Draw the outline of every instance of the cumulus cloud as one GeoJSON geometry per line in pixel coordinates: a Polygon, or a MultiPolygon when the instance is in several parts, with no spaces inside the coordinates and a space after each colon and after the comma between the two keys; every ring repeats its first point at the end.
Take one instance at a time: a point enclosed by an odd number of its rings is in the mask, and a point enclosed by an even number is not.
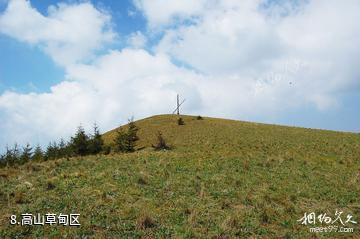
{"type": "Polygon", "coordinates": [[[198,14],[199,21],[193,24],[184,24],[175,28],[168,28],[164,36],[156,48],[158,52],[171,55],[175,59],[185,63],[205,74],[212,75],[235,75],[239,77],[238,85],[249,77],[256,81],[270,74],[281,74],[284,81],[280,82],[268,81],[263,85],[263,92],[267,91],[272,92],[272,96],[279,99],[280,103],[294,95],[293,90],[286,93],[283,88],[287,83],[292,82],[299,100],[303,103],[315,103],[319,109],[326,109],[337,104],[337,92],[352,89],[359,86],[359,70],[355,65],[359,58],[359,48],[354,42],[360,41],[360,27],[359,2],[351,0],[342,2],[334,1],[311,1],[290,7],[288,2],[282,8],[277,5],[270,5],[262,9],[264,2],[258,1],[232,1],[215,1],[214,6],[198,14]],[[281,68],[295,59],[309,66],[294,73],[282,72],[281,68]]]}
{"type": "Polygon", "coordinates": [[[164,26],[167,26],[180,21],[180,22],[190,18],[190,19],[194,17],[203,11],[205,6],[206,2],[205,0],[199,0],[195,1],[191,0],[173,1],[161,0],[154,0],[150,1],[146,0],[134,0],[135,6],[141,11],[148,21],[148,25],[152,28],[160,28],[164,26]]]}
{"type": "Polygon", "coordinates": [[[147,40],[146,36],[139,31],[137,31],[131,34],[130,35],[127,40],[128,45],[135,48],[144,48],[146,46],[147,40]]]}
{"type": "Polygon", "coordinates": [[[135,6],[147,18],[149,34],[155,31],[161,31],[159,43],[149,46],[148,35],[136,31],[127,38],[127,46],[122,49],[113,49],[101,55],[95,53],[117,37],[111,27],[111,15],[97,9],[91,3],[65,4],[50,7],[47,16],[42,15],[25,0],[12,0],[4,13],[0,14],[0,32],[21,41],[40,47],[65,69],[64,81],[52,87],[49,93],[23,94],[8,91],[0,96],[0,131],[0,144],[16,141],[23,143],[27,141],[40,143],[70,135],[80,122],[88,129],[95,120],[105,131],[125,122],[133,114],[136,118],[163,113],[172,113],[176,92],[187,99],[184,109],[186,113],[254,120],[259,116],[272,117],[278,113],[314,104],[319,110],[327,110],[340,105],[339,96],[345,92],[360,90],[360,71],[356,64],[360,59],[359,48],[355,43],[360,41],[360,5],[357,0],[338,1],[332,0],[300,1],[295,5],[280,5],[264,4],[270,1],[251,0],[179,1],[174,2],[159,0],[135,0],[135,6]],[[148,45],[153,51],[143,50],[148,45]]]}
{"type": "Polygon", "coordinates": [[[0,32],[10,36],[20,41],[39,46],[48,54],[50,55],[55,62],[63,66],[67,66],[83,60],[87,60],[92,57],[95,51],[101,49],[105,43],[111,43],[117,35],[111,30],[111,16],[97,9],[91,4],[87,2],[72,5],[61,3],[55,6],[53,5],[48,8],[48,16],[44,16],[31,6],[30,2],[26,0],[10,0],[5,11],[0,17],[0,32]]]}
{"type": "Polygon", "coordinates": [[[133,115],[137,118],[148,116],[152,114],[169,113],[173,105],[171,99],[175,99],[176,92],[186,89],[185,97],[192,101],[196,102],[198,93],[192,82],[197,81],[198,75],[185,69],[179,68],[172,64],[166,55],[152,55],[142,49],[125,49],[121,51],[113,51],[99,58],[91,64],[77,64],[68,68],[67,80],[51,88],[51,93],[27,94],[20,94],[12,92],[6,92],[0,98],[1,119],[5,124],[0,125],[2,133],[0,142],[10,142],[17,141],[21,143],[28,141],[32,142],[39,140],[43,143],[50,139],[64,137],[68,137],[81,122],[86,129],[90,130],[93,122],[97,121],[102,128],[108,130],[115,127],[124,122],[133,115]]]}

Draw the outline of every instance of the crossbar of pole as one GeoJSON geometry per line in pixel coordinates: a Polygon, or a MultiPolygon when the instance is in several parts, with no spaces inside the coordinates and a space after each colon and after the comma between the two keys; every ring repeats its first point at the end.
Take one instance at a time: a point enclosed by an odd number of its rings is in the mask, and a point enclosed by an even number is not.
{"type": "Polygon", "coordinates": [[[184,99],[173,112],[172,114],[175,114],[176,111],[179,116],[179,108],[185,101],[185,99],[184,99]]]}

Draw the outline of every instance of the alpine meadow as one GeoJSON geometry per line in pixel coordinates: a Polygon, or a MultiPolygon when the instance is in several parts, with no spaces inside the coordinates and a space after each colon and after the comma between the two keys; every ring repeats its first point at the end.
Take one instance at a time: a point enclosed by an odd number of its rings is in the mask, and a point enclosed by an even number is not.
{"type": "MultiPolygon", "coordinates": [[[[322,235],[311,234],[308,227],[298,222],[306,212],[324,213],[331,215],[340,210],[347,214],[358,215],[360,211],[360,138],[359,134],[261,124],[197,116],[182,116],[184,124],[178,126],[176,115],[159,115],[134,122],[138,128],[138,139],[134,152],[102,155],[63,158],[41,162],[29,162],[15,168],[0,168],[0,201],[1,207],[0,238],[7,238],[222,238],[358,238],[356,233],[350,234],[333,232],[322,235]],[[50,212],[80,213],[80,227],[49,226],[32,226],[9,225],[8,219],[12,214],[19,215],[25,211],[43,214],[50,212]],[[170,149],[154,150],[159,131],[170,149]]],[[[113,146],[118,128],[102,135],[105,145],[113,146]]],[[[355,231],[360,228],[355,224],[355,231]]]]}
{"type": "Polygon", "coordinates": [[[360,0],[0,0],[0,239],[360,239],[360,0]]]}

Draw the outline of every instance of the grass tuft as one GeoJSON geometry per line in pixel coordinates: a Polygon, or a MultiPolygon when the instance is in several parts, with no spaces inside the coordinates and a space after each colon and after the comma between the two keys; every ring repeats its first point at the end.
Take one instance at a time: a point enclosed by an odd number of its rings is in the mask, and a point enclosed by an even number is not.
{"type": "Polygon", "coordinates": [[[152,228],[157,226],[156,222],[148,215],[141,215],[136,221],[136,227],[139,229],[143,229],[152,228]]]}

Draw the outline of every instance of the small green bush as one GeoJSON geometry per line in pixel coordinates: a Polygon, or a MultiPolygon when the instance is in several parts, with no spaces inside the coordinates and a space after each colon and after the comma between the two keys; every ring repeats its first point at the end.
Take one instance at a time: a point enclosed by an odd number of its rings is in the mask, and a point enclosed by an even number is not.
{"type": "Polygon", "coordinates": [[[137,134],[138,128],[133,121],[134,120],[130,118],[128,126],[128,130],[125,132],[122,127],[118,130],[117,135],[115,139],[115,150],[119,152],[133,152],[135,151],[136,141],[140,139],[138,138],[137,134]]]}
{"type": "Polygon", "coordinates": [[[185,124],[184,120],[180,117],[179,119],[178,117],[177,124],[180,125],[184,125],[185,124]]]}
{"type": "Polygon", "coordinates": [[[167,145],[165,139],[163,137],[161,132],[159,130],[157,137],[157,143],[154,145],[151,146],[156,150],[167,150],[171,149],[171,147],[167,145]]]}

